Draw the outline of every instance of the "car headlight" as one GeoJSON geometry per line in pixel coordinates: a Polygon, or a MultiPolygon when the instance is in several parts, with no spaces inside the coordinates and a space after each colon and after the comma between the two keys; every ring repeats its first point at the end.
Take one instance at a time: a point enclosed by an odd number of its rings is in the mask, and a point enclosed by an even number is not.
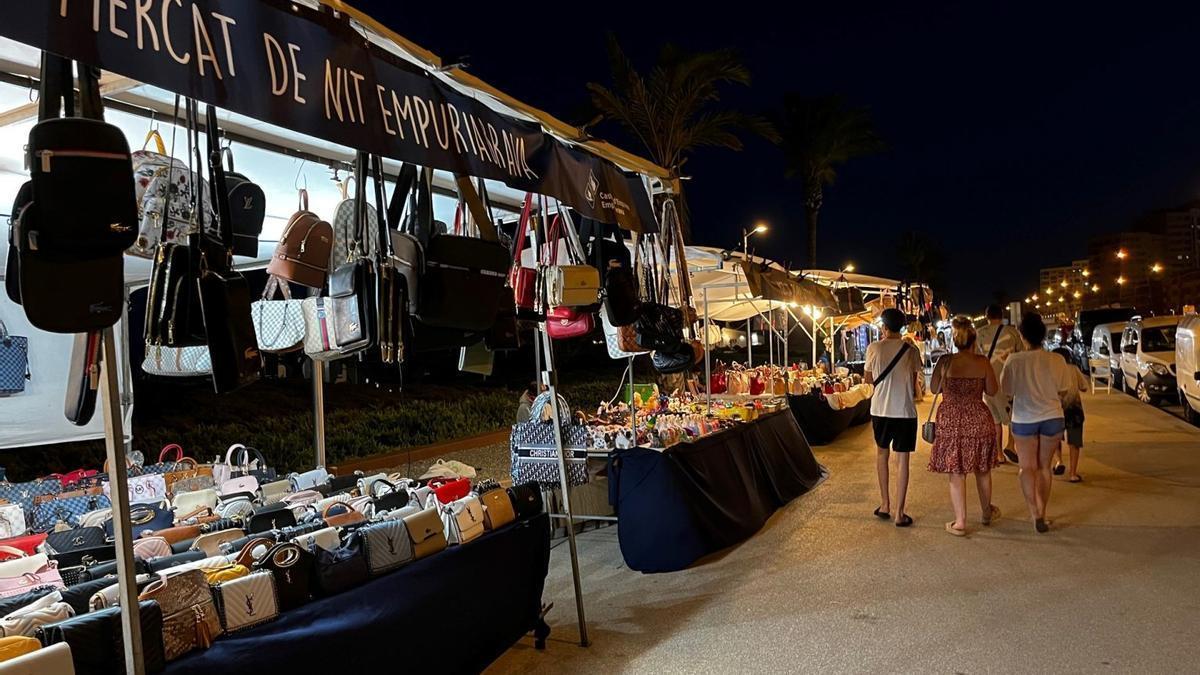
{"type": "Polygon", "coordinates": [[[1153,373],[1160,376],[1170,376],[1170,371],[1167,366],[1157,363],[1150,363],[1149,366],[1149,370],[1153,373]]]}

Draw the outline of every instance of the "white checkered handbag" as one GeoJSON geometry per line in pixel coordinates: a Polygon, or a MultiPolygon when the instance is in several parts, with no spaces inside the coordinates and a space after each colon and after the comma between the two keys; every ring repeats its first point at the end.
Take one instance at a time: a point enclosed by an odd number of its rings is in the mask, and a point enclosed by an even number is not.
{"type": "Polygon", "coordinates": [[[28,362],[28,338],[9,335],[3,321],[0,321],[0,396],[17,394],[25,391],[26,383],[31,377],[28,362]]]}
{"type": "Polygon", "coordinates": [[[165,347],[147,344],[146,349],[146,354],[142,364],[142,371],[149,375],[168,377],[190,377],[207,376],[211,374],[211,357],[207,347],[201,346],[178,348],[165,347]]]}
{"type": "Polygon", "coordinates": [[[606,346],[610,358],[618,360],[649,353],[648,351],[628,352],[621,349],[618,329],[611,324],[607,316],[607,311],[602,311],[598,313],[601,317],[606,346]]]}
{"type": "Polygon", "coordinates": [[[230,633],[245,629],[276,619],[279,613],[275,582],[273,573],[269,571],[259,571],[231,581],[223,582],[212,589],[223,629],[230,633]]]}
{"type": "Polygon", "coordinates": [[[304,345],[306,326],[301,300],[292,299],[288,283],[271,274],[262,297],[251,304],[251,313],[259,349],[268,353],[283,353],[301,349],[304,345]],[[283,300],[273,299],[277,290],[282,294],[283,300]]]}

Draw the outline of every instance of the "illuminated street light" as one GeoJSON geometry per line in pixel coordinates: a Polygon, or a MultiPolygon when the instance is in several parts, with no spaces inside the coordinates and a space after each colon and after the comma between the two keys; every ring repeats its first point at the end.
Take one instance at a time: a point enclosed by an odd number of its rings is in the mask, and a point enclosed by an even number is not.
{"type": "Polygon", "coordinates": [[[1046,289],[1046,292],[1048,295],[1053,293],[1053,289],[1052,288],[1048,286],[1046,289]]]}
{"type": "Polygon", "coordinates": [[[1039,296],[1036,293],[1031,296],[1034,301],[1035,301],[1039,300],[1039,296]]]}
{"type": "Polygon", "coordinates": [[[761,234],[767,232],[768,228],[767,223],[760,221],[751,229],[743,231],[743,252],[748,258],[748,239],[755,234],[761,234]]]}
{"type": "Polygon", "coordinates": [[[1032,301],[1032,298],[1031,297],[1027,297],[1025,300],[1026,305],[1032,301]]]}
{"type": "Polygon", "coordinates": [[[1064,280],[1060,282],[1060,286],[1063,288],[1067,288],[1069,284],[1068,283],[1066,280],[1064,280]]]}
{"type": "Polygon", "coordinates": [[[1130,255],[1123,249],[1119,249],[1116,254],[1116,257],[1121,260],[1125,259],[1130,255]]]}
{"type": "Polygon", "coordinates": [[[1100,288],[1101,287],[1097,284],[1093,284],[1091,287],[1091,291],[1095,293],[1095,292],[1099,292],[1100,288]]]}
{"type": "Polygon", "coordinates": [[[1150,267],[1151,272],[1156,273],[1161,273],[1164,269],[1161,263],[1156,262],[1150,267]]]}
{"type": "Polygon", "coordinates": [[[1076,299],[1080,299],[1082,297],[1082,293],[1078,291],[1077,291],[1073,293],[1073,297],[1076,299]]]}
{"type": "Polygon", "coordinates": [[[853,273],[856,269],[854,263],[848,263],[842,268],[841,272],[846,273],[848,272],[853,273]]]}
{"type": "Polygon", "coordinates": [[[1082,269],[1082,276],[1086,278],[1090,276],[1090,272],[1088,269],[1084,269],[1083,271],[1082,269]]]}
{"type": "Polygon", "coordinates": [[[1119,285],[1123,285],[1126,283],[1126,279],[1122,276],[1120,276],[1116,279],[1116,283],[1119,285]]]}

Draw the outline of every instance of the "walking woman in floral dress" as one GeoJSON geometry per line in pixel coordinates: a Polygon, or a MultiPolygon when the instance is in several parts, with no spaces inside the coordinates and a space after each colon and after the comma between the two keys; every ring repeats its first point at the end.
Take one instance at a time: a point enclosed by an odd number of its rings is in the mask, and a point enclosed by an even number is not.
{"type": "Polygon", "coordinates": [[[991,503],[992,486],[990,470],[998,465],[995,428],[992,416],[982,397],[995,394],[998,389],[996,376],[988,358],[975,353],[976,331],[970,319],[960,315],[952,321],[953,341],[958,353],[940,358],[931,378],[931,392],[942,392],[942,401],[937,413],[936,434],[928,467],[931,472],[948,474],[954,520],[945,524],[946,531],[956,536],[966,535],[966,474],[971,473],[975,475],[982,513],[982,524],[988,525],[1000,516],[1000,510],[991,503]]]}

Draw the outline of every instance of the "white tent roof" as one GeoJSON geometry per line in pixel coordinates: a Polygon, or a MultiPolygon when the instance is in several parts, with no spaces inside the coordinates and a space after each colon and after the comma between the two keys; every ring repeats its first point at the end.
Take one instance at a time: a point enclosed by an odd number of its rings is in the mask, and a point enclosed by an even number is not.
{"type": "Polygon", "coordinates": [[[823,285],[830,286],[838,285],[854,287],[864,290],[878,291],[893,290],[901,285],[902,281],[867,275],[828,270],[804,270],[799,273],[802,277],[823,285]]]}

